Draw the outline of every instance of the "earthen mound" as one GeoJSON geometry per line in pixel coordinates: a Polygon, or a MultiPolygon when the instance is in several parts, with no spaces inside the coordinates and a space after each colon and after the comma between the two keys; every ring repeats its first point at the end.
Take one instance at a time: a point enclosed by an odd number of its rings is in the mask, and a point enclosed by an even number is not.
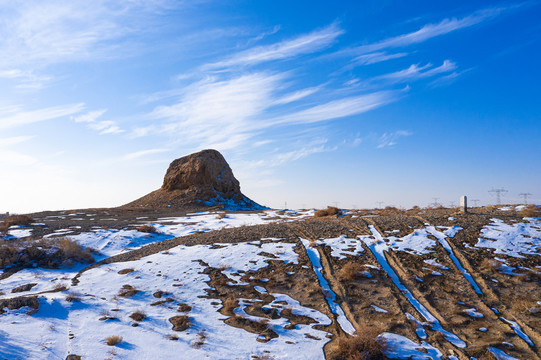
{"type": "Polygon", "coordinates": [[[260,210],[266,208],[251,200],[242,194],[239,181],[235,177],[230,167],[221,153],[215,150],[208,149],[174,160],[169,166],[161,188],[146,195],[141,198],[123,206],[131,208],[136,207],[161,208],[165,207],[174,208],[188,208],[206,206],[215,206],[230,210],[260,210]]]}

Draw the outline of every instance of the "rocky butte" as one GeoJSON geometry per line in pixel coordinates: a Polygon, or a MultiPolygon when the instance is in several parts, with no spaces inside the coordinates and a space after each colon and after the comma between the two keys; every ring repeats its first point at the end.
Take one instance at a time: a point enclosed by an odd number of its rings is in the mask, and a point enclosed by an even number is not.
{"type": "Polygon", "coordinates": [[[173,161],[166,172],[161,188],[123,206],[125,208],[139,208],[143,207],[150,208],[193,208],[205,206],[212,207],[220,207],[227,210],[262,210],[267,208],[258,204],[241,193],[239,181],[235,177],[229,165],[219,151],[208,149],[179,158],[173,161]]]}

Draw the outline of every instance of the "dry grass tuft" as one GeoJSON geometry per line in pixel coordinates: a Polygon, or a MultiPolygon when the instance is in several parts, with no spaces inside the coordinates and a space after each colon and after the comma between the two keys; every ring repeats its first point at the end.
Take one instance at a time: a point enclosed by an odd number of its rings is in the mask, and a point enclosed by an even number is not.
{"type": "Polygon", "coordinates": [[[199,349],[203,346],[206,340],[206,337],[205,330],[201,330],[197,335],[197,339],[192,343],[192,348],[199,349]]]}
{"type": "Polygon", "coordinates": [[[380,213],[381,215],[390,216],[402,215],[405,214],[405,210],[399,209],[393,206],[388,206],[381,210],[380,209],[380,213]]]}
{"type": "Polygon", "coordinates": [[[76,242],[72,240],[64,238],[56,238],[52,239],[24,240],[12,240],[0,243],[0,268],[5,268],[11,266],[19,266],[23,268],[33,267],[37,266],[45,268],[57,268],[61,266],[70,266],[75,262],[90,263],[94,261],[91,248],[82,249],[84,248],[76,242]]]}
{"type": "Polygon", "coordinates": [[[318,210],[314,213],[314,217],[322,217],[331,216],[335,215],[338,216],[342,214],[341,210],[335,207],[328,206],[327,209],[322,209],[318,210]]]}
{"type": "Polygon", "coordinates": [[[177,311],[180,312],[190,312],[192,308],[191,306],[184,303],[180,303],[179,302],[177,311]]]}
{"type": "Polygon", "coordinates": [[[69,302],[80,302],[81,300],[80,295],[75,293],[69,293],[65,299],[65,300],[69,302]]]}
{"type": "Polygon", "coordinates": [[[123,340],[123,338],[122,337],[117,335],[112,335],[114,336],[110,336],[105,339],[107,345],[112,346],[114,346],[122,342],[123,340]]]}
{"type": "Polygon", "coordinates": [[[146,224],[138,227],[137,228],[138,231],[146,233],[155,233],[157,232],[156,228],[152,225],[148,224],[146,224]]]}
{"type": "Polygon", "coordinates": [[[174,325],[172,330],[177,331],[184,331],[190,327],[192,325],[190,321],[188,316],[183,315],[179,315],[171,318],[169,320],[170,323],[174,325]]]}
{"type": "Polygon", "coordinates": [[[219,212],[221,213],[217,213],[217,218],[219,219],[223,219],[227,217],[227,214],[224,212],[219,212]]]}
{"type": "Polygon", "coordinates": [[[223,314],[233,316],[234,314],[234,310],[239,304],[237,299],[235,298],[229,297],[223,301],[223,305],[222,310],[221,308],[223,314]]]}
{"type": "Polygon", "coordinates": [[[354,262],[349,262],[343,266],[340,270],[338,274],[339,279],[343,281],[352,280],[354,280],[362,276],[364,269],[362,265],[354,262]]]}
{"type": "Polygon", "coordinates": [[[132,268],[125,268],[127,269],[123,269],[119,271],[118,270],[118,274],[122,275],[130,273],[134,271],[136,271],[132,268]]]}
{"type": "Polygon", "coordinates": [[[522,217],[541,217],[541,207],[537,207],[537,206],[532,204],[527,206],[522,210],[518,214],[522,217]]]}
{"type": "Polygon", "coordinates": [[[355,334],[358,334],[355,336],[339,335],[334,341],[329,344],[328,349],[328,354],[327,359],[332,360],[374,360],[385,359],[384,352],[386,345],[385,341],[381,338],[377,338],[381,331],[377,328],[365,328],[355,334]]]}
{"type": "Polygon", "coordinates": [[[131,297],[138,293],[138,290],[133,287],[133,286],[126,284],[127,285],[123,285],[122,290],[121,288],[117,296],[126,297],[131,297]]]}
{"type": "Polygon", "coordinates": [[[143,311],[139,310],[133,313],[129,316],[132,320],[140,322],[146,318],[146,314],[143,311]]]}

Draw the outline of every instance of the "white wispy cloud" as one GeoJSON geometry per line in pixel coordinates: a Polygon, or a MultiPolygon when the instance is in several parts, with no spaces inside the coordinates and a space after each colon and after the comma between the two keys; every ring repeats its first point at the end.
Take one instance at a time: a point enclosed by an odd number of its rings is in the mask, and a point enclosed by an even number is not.
{"type": "Polygon", "coordinates": [[[356,57],[352,60],[352,63],[358,65],[368,65],[382,62],[403,57],[407,56],[409,54],[404,52],[400,53],[389,54],[385,52],[374,52],[371,53],[360,55],[356,57]]]}
{"type": "Polygon", "coordinates": [[[309,156],[318,153],[327,152],[336,150],[336,147],[330,147],[326,146],[328,139],[316,139],[310,143],[298,149],[291,151],[280,153],[273,156],[269,162],[265,162],[265,166],[279,166],[285,163],[295,161],[309,156]]]}
{"type": "Polygon", "coordinates": [[[344,33],[335,23],[325,28],[295,38],[270,45],[254,47],[240,52],[227,59],[207,65],[202,68],[207,69],[222,68],[242,65],[253,65],[265,62],[295,57],[299,55],[313,53],[328,47],[335,41],[337,37],[344,33]]]}
{"type": "Polygon", "coordinates": [[[188,143],[197,144],[201,147],[211,146],[223,150],[237,148],[264,130],[274,127],[283,127],[302,124],[306,125],[360,114],[399,99],[400,91],[382,91],[336,99],[316,106],[307,106],[302,103],[298,106],[279,110],[280,116],[270,116],[270,114],[279,111],[272,107],[299,100],[319,90],[318,88],[309,88],[282,95],[284,88],[288,82],[288,74],[253,73],[226,80],[209,79],[196,83],[189,87],[180,101],[172,105],[156,107],[148,116],[155,124],[136,128],[131,133],[132,137],[143,136],[151,134],[169,134],[188,143]],[[297,110],[302,105],[304,110],[297,110]]]}
{"type": "Polygon", "coordinates": [[[381,91],[377,92],[335,100],[319,105],[278,117],[270,120],[269,124],[275,125],[284,124],[307,124],[330,120],[360,114],[395,101],[399,96],[399,91],[381,91]]]}
{"type": "Polygon", "coordinates": [[[142,157],[155,154],[162,153],[169,151],[169,149],[159,148],[154,148],[156,149],[151,149],[134,152],[127,154],[122,157],[123,160],[131,160],[138,159],[142,157]]]}
{"type": "Polygon", "coordinates": [[[42,1],[36,0],[22,1],[0,1],[0,11],[3,15],[3,20],[0,24],[0,52],[2,56],[0,66],[18,65],[31,63],[42,66],[54,63],[63,63],[68,61],[102,57],[118,56],[116,44],[112,44],[112,40],[119,42],[124,40],[127,36],[146,29],[146,20],[158,11],[172,6],[172,1],[151,1],[135,0],[115,3],[105,0],[98,0],[90,2],[67,2],[59,0],[42,1]]]}
{"type": "Polygon", "coordinates": [[[0,118],[0,129],[7,129],[27,125],[33,123],[64,117],[76,114],[80,112],[84,109],[84,103],[73,104],[51,107],[30,111],[25,111],[21,110],[15,111],[14,110],[6,116],[0,118]]]}
{"type": "Polygon", "coordinates": [[[278,98],[275,102],[276,105],[283,104],[288,104],[302,99],[311,95],[315,93],[321,89],[320,87],[311,87],[313,88],[309,88],[301,90],[286,94],[280,98],[278,98]]]}
{"type": "Polygon", "coordinates": [[[0,148],[3,147],[7,147],[15,145],[26,142],[34,138],[36,136],[15,136],[17,137],[1,138],[0,139],[0,148]]]}
{"type": "Polygon", "coordinates": [[[457,65],[453,62],[449,60],[444,60],[441,66],[435,67],[430,63],[423,66],[420,66],[416,64],[412,64],[411,66],[406,69],[383,75],[375,77],[373,80],[384,80],[392,82],[399,82],[418,79],[427,78],[435,76],[439,74],[446,73],[453,71],[457,69],[457,65]]]}
{"type": "Polygon", "coordinates": [[[180,101],[172,105],[158,107],[148,116],[152,119],[166,121],[160,126],[139,127],[136,131],[142,134],[157,131],[178,136],[191,142],[198,142],[204,144],[222,144],[222,149],[234,147],[249,138],[248,133],[258,124],[258,118],[274,101],[273,94],[279,86],[283,75],[256,73],[225,80],[208,79],[191,85],[180,101]]]}
{"type": "Polygon", "coordinates": [[[457,30],[467,28],[493,18],[499,15],[508,8],[504,7],[496,7],[479,10],[467,16],[460,18],[447,18],[435,24],[428,24],[415,31],[397,36],[388,38],[384,40],[377,42],[360,46],[349,50],[360,54],[376,52],[384,49],[402,47],[423,42],[438,36],[444,35],[457,30]]]}
{"type": "Polygon", "coordinates": [[[99,110],[91,111],[71,118],[77,123],[89,123],[94,122],[99,118],[108,110],[104,109],[101,109],[103,110],[99,110]]]}
{"type": "Polygon", "coordinates": [[[379,149],[388,147],[392,147],[397,144],[397,142],[399,138],[413,135],[413,133],[409,131],[401,130],[399,131],[392,132],[388,133],[385,133],[378,138],[377,141],[378,143],[377,148],[379,149]]]}
{"type": "Polygon", "coordinates": [[[111,134],[119,134],[125,132],[125,130],[121,129],[114,121],[110,120],[102,120],[98,121],[108,109],[101,109],[92,111],[76,116],[72,116],[71,119],[77,123],[83,123],[87,124],[87,127],[93,130],[98,131],[100,135],[111,134]]]}

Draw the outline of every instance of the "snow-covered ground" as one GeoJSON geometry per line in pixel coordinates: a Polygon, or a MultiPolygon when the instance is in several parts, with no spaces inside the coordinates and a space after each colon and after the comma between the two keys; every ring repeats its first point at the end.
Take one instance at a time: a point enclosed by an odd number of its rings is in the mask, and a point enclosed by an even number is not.
{"type": "MultiPolygon", "coordinates": [[[[389,344],[386,357],[401,359],[446,359],[439,349],[424,341],[428,338],[425,328],[440,332],[447,341],[458,348],[465,348],[467,343],[450,329],[445,328],[402,282],[385,257],[390,250],[425,256],[423,262],[430,270],[443,276],[452,270],[432,255],[441,246],[459,271],[479,295],[483,295],[477,283],[456,257],[449,242],[462,228],[427,225],[403,237],[393,236],[397,231],[388,231],[389,236],[384,236],[373,226],[369,226],[373,235],[363,235],[352,238],[345,235],[311,242],[305,239],[294,242],[273,238],[230,244],[180,246],[130,262],[106,264],[83,272],[76,287],[71,280],[83,265],[59,269],[24,269],[0,282],[0,300],[20,296],[10,290],[22,285],[37,284],[23,295],[44,293],[39,299],[40,309],[29,316],[27,307],[0,314],[0,359],[65,359],[66,354],[80,354],[86,358],[147,359],[170,358],[217,359],[250,359],[256,356],[272,359],[324,359],[323,347],[331,336],[316,325],[330,325],[333,320],[320,311],[304,306],[290,295],[269,291],[261,281],[255,287],[242,278],[245,272],[265,269],[270,263],[299,264],[300,253],[307,255],[331,310],[343,331],[353,335],[356,329],[347,317],[325,276],[317,246],[330,247],[332,257],[341,260],[363,254],[366,248],[374,255],[380,267],[365,264],[367,268],[384,270],[394,284],[417,311],[416,316],[406,312],[407,319],[415,325],[418,340],[387,332],[380,335],[389,344]],[[223,305],[221,300],[209,297],[210,277],[205,271],[209,267],[217,269],[229,279],[228,285],[253,288],[254,293],[275,299],[264,305],[264,309],[276,310],[279,315],[284,310],[313,319],[313,323],[291,325],[286,317],[266,318],[250,315],[247,308],[263,299],[240,297],[233,312],[236,316],[256,322],[262,322],[278,336],[267,341],[257,334],[229,325],[224,321],[229,317],[219,312],[223,305]],[[187,315],[191,324],[185,331],[173,331],[169,319],[179,315],[187,315]],[[132,286],[138,292],[130,297],[118,296],[124,284],[132,286]],[[113,335],[121,336],[124,340],[115,347],[106,345],[105,338],[113,335]],[[146,317],[139,323],[128,317],[138,311],[144,311],[146,317]],[[191,310],[178,312],[181,304],[189,305],[191,310]],[[172,300],[155,306],[148,305],[167,298],[172,300]],[[163,299],[153,295],[159,291],[164,292],[163,299]],[[50,293],[63,287],[67,290],[50,293]]],[[[214,213],[199,213],[181,217],[162,218],[148,223],[157,229],[151,234],[131,229],[96,228],[73,236],[73,229],[62,229],[55,232],[99,251],[99,259],[130,251],[151,243],[204,231],[301,219],[314,215],[312,210],[300,212],[267,210],[259,213],[229,213],[224,217],[214,213]]],[[[529,255],[541,255],[541,220],[528,218],[522,223],[508,224],[496,218],[482,230],[476,247],[493,249],[495,253],[520,258],[529,255]]],[[[534,344],[516,322],[500,316],[498,321],[506,322],[526,343],[534,344]]],[[[11,228],[9,233],[14,239],[31,235],[32,227],[11,228]]],[[[462,311],[474,319],[482,319],[486,315],[471,307],[462,311]]],[[[512,358],[500,349],[492,346],[489,351],[498,359],[512,358]]],[[[371,305],[375,312],[386,314],[386,309],[371,305]]],[[[69,214],[75,219],[93,215],[69,214]]],[[[134,226],[143,223],[146,219],[134,219],[134,226]]]]}

